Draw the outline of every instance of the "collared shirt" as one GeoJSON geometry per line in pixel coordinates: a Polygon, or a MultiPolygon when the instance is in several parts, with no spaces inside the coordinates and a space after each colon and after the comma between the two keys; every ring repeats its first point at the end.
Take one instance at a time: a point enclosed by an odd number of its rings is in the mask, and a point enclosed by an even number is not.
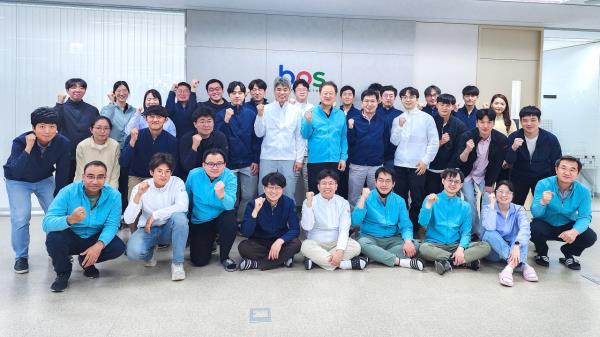
{"type": "Polygon", "coordinates": [[[279,102],[275,101],[265,105],[263,117],[257,116],[254,123],[254,131],[257,137],[263,137],[261,152],[261,159],[272,160],[293,160],[297,162],[302,162],[304,155],[306,143],[300,132],[301,124],[300,117],[301,115],[296,105],[292,105],[286,102],[282,107],[279,102]]]}
{"type": "Polygon", "coordinates": [[[466,249],[469,247],[471,237],[472,221],[471,210],[469,204],[457,196],[450,197],[443,191],[437,194],[439,200],[433,204],[431,208],[426,208],[427,200],[424,200],[419,214],[418,221],[426,230],[425,242],[429,242],[443,244],[458,244],[466,249]]]}
{"type": "Polygon", "coordinates": [[[301,225],[304,230],[308,231],[307,239],[323,243],[337,242],[336,248],[345,250],[347,246],[351,219],[350,214],[350,207],[348,201],[336,194],[330,199],[324,199],[320,193],[313,197],[312,203],[312,207],[309,208],[305,199],[302,208],[302,214],[301,225]]]}
{"type": "Polygon", "coordinates": [[[507,242],[513,243],[513,242],[517,241],[521,244],[527,244],[531,236],[530,225],[530,221],[523,206],[518,205],[511,203],[506,216],[499,209],[497,204],[492,208],[489,203],[484,205],[481,214],[481,221],[482,225],[486,231],[497,231],[503,238],[507,242]]]}
{"type": "Polygon", "coordinates": [[[355,207],[352,213],[351,221],[353,227],[360,227],[360,236],[368,235],[376,237],[391,237],[400,234],[404,240],[413,240],[413,227],[408,214],[405,201],[402,197],[392,191],[386,198],[385,205],[381,200],[377,190],[372,190],[366,200],[363,208],[355,207]]]}
{"type": "Polygon", "coordinates": [[[188,212],[189,201],[184,182],[179,178],[175,176],[171,176],[168,182],[163,187],[157,188],[152,177],[143,181],[149,184],[148,190],[141,196],[139,203],[133,202],[141,184],[138,184],[133,188],[128,205],[123,215],[125,223],[134,223],[138,214],[142,211],[138,223],[138,227],[144,227],[147,220],[150,216],[154,219],[153,226],[160,226],[166,223],[174,213],[184,212],[188,212]]]}
{"type": "Polygon", "coordinates": [[[491,144],[491,136],[486,139],[481,139],[477,145],[477,157],[473,165],[473,168],[469,175],[465,179],[465,181],[473,180],[478,184],[484,179],[487,167],[489,163],[488,157],[490,142],[491,144]]]}
{"type": "Polygon", "coordinates": [[[415,168],[420,160],[428,166],[432,162],[436,155],[439,147],[439,141],[437,129],[434,119],[426,113],[415,108],[412,110],[404,113],[393,120],[390,142],[397,146],[394,158],[394,165],[400,167],[415,168]],[[399,121],[400,118],[405,118],[406,122],[400,128],[399,121]]]}

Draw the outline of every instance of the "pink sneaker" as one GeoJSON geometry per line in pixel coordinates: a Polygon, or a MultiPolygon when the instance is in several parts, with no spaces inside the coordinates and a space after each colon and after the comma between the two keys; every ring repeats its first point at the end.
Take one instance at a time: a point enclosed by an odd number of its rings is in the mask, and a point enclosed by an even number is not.
{"type": "Polygon", "coordinates": [[[534,269],[534,268],[529,265],[525,264],[522,269],[523,278],[527,281],[532,282],[536,282],[539,280],[537,274],[534,269]]]}
{"type": "Polygon", "coordinates": [[[513,269],[508,266],[507,265],[499,274],[499,280],[500,284],[508,287],[512,287],[513,285],[513,269]]]}

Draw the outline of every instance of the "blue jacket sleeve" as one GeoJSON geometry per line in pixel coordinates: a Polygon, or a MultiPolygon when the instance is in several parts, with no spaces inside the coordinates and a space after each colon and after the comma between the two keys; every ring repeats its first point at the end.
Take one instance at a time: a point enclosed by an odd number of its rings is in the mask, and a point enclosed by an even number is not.
{"type": "MultiPolygon", "coordinates": [[[[308,123],[305,116],[304,115],[301,119],[301,134],[304,139],[308,139],[307,140],[311,138],[313,131],[312,121],[313,122],[315,121],[313,120],[310,122],[312,123],[308,123]]],[[[314,120],[314,115],[313,118],[314,120]]]]}
{"type": "Polygon", "coordinates": [[[12,169],[13,172],[25,172],[29,162],[30,158],[30,154],[24,151],[26,144],[18,138],[13,140],[12,146],[11,153],[7,161],[6,166],[12,169]]]}
{"type": "Polygon", "coordinates": [[[347,125],[345,120],[344,118],[344,122],[341,134],[342,137],[341,142],[341,148],[340,159],[346,161],[347,161],[348,157],[348,149],[347,130],[347,125]]]}
{"type": "Polygon", "coordinates": [[[224,181],[225,187],[225,197],[221,200],[223,207],[227,210],[232,210],[234,207],[236,202],[237,188],[237,178],[232,174],[224,181]]]}
{"type": "Polygon", "coordinates": [[[469,248],[471,237],[472,221],[471,210],[469,206],[466,206],[462,212],[463,215],[460,227],[460,234],[461,236],[459,244],[462,247],[466,249],[469,248]]]}
{"type": "Polygon", "coordinates": [[[424,227],[427,228],[431,219],[431,218],[433,207],[429,209],[425,207],[427,202],[426,198],[423,202],[418,218],[418,223],[424,227]]]}
{"type": "Polygon", "coordinates": [[[287,242],[288,242],[299,236],[300,231],[299,222],[295,209],[295,204],[293,199],[288,206],[288,211],[287,209],[288,217],[288,231],[280,238],[287,242]]]}
{"type": "Polygon", "coordinates": [[[105,246],[111,242],[115,236],[118,230],[120,225],[121,209],[121,199],[118,193],[113,193],[110,199],[112,201],[110,204],[111,209],[105,221],[104,226],[102,230],[98,240],[103,242],[105,246]]]}
{"type": "Polygon", "coordinates": [[[409,217],[408,211],[404,203],[401,203],[399,209],[399,220],[398,227],[404,240],[413,240],[413,226],[411,221],[409,217]]]}
{"type": "Polygon", "coordinates": [[[252,215],[255,205],[255,200],[250,200],[247,204],[244,214],[244,218],[240,227],[240,232],[242,236],[249,238],[253,235],[256,227],[257,222],[257,218],[253,218],[252,215]]]}
{"type": "Polygon", "coordinates": [[[590,192],[586,189],[582,190],[584,191],[577,213],[577,217],[573,226],[573,229],[576,229],[579,233],[583,233],[584,231],[588,229],[591,222],[592,215],[591,202],[591,196],[590,192]]]}
{"type": "Polygon", "coordinates": [[[50,205],[46,213],[42,222],[42,226],[43,230],[47,233],[57,231],[62,231],[70,227],[67,222],[68,210],[68,203],[70,190],[66,189],[61,189],[50,205]]]}
{"type": "Polygon", "coordinates": [[[195,164],[198,154],[198,152],[192,150],[191,146],[192,142],[192,138],[185,136],[180,138],[179,145],[179,155],[181,167],[184,172],[189,172],[194,168],[195,164]]]}
{"type": "Polygon", "coordinates": [[[168,111],[171,117],[177,113],[175,98],[176,96],[174,91],[170,90],[168,94],[168,97],[166,102],[165,107],[168,111]]]}

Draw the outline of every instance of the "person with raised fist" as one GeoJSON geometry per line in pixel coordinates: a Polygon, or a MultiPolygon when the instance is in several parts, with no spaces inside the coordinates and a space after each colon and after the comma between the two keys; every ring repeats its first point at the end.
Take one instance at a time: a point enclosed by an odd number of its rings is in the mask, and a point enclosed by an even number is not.
{"type": "Polygon", "coordinates": [[[581,266],[574,256],[581,256],[582,252],[593,245],[597,239],[597,235],[590,227],[592,217],[591,198],[591,192],[582,184],[576,180],[582,170],[582,164],[578,158],[566,155],[559,158],[555,164],[555,176],[542,179],[537,183],[531,208],[533,218],[531,224],[531,240],[535,245],[537,254],[535,258],[536,263],[544,267],[549,267],[548,246],[546,241],[560,241],[566,243],[559,248],[564,257],[558,259],[560,263],[573,270],[580,270],[581,266]]]}
{"type": "Polygon", "coordinates": [[[396,149],[396,146],[390,142],[390,140],[392,125],[394,119],[404,112],[394,107],[394,105],[398,91],[393,85],[387,85],[383,86],[377,83],[373,83],[369,88],[375,90],[379,93],[378,98],[379,104],[378,105],[377,112],[381,116],[385,116],[386,124],[385,134],[386,142],[384,150],[384,166],[392,170],[394,166],[394,157],[396,149]]]}
{"type": "Polygon", "coordinates": [[[153,178],[145,180],[134,187],[130,201],[124,213],[124,221],[132,224],[141,212],[138,224],[139,229],[132,234],[127,244],[127,258],[134,260],[145,260],[145,266],[153,268],[156,264],[156,251],[159,244],[172,244],[173,248],[171,268],[171,280],[176,281],[185,279],[184,260],[184,254],[189,230],[187,214],[189,201],[184,182],[179,178],[172,175],[175,164],[174,159],[170,154],[162,153],[157,153],[150,159],[149,170],[153,178]]]}
{"type": "Polygon", "coordinates": [[[45,214],[54,197],[63,187],[67,185],[70,167],[70,141],[64,136],[58,132],[58,114],[51,107],[40,107],[33,111],[30,116],[32,129],[18,136],[13,140],[10,155],[3,167],[10,212],[12,248],[15,254],[14,272],[20,274],[27,273],[29,269],[28,260],[28,249],[30,240],[29,229],[31,214],[31,194],[35,194],[45,214]]]}
{"type": "Polygon", "coordinates": [[[464,175],[459,169],[451,168],[443,171],[441,175],[444,190],[437,194],[432,193],[425,198],[419,216],[419,223],[426,228],[425,238],[419,249],[419,253],[422,258],[435,264],[436,272],[441,275],[451,270],[453,266],[463,266],[475,271],[479,269],[481,259],[489,254],[491,249],[487,242],[471,242],[471,224],[472,220],[470,206],[458,196],[464,180],[464,175]]]}
{"type": "Polygon", "coordinates": [[[70,170],[68,178],[69,182],[72,182],[75,174],[76,166],[76,159],[75,157],[77,145],[83,140],[91,136],[89,127],[99,112],[97,108],[83,101],[87,88],[87,82],[80,78],[71,78],[64,83],[68,95],[59,94],[54,110],[58,113],[59,119],[58,126],[60,132],[70,140],[71,147],[70,150],[71,157],[70,170]]]}
{"type": "MultiPolygon", "coordinates": [[[[284,194],[291,198],[295,197],[297,172],[303,168],[303,159],[306,143],[300,133],[300,114],[297,108],[298,102],[294,105],[289,103],[291,84],[287,78],[278,78],[274,79],[274,92],[275,100],[265,106],[263,114],[258,113],[254,125],[254,130],[257,136],[263,138],[260,154],[260,179],[272,172],[279,172],[285,177],[286,183],[284,194]]],[[[259,194],[265,193],[262,184],[259,188],[259,194]]]]}
{"type": "Polygon", "coordinates": [[[185,180],[188,174],[192,169],[202,166],[202,159],[205,151],[214,148],[218,148],[222,150],[226,153],[229,151],[227,137],[220,131],[214,129],[214,116],[209,109],[202,105],[199,105],[192,115],[192,121],[196,130],[189,132],[181,137],[179,141],[179,154],[182,172],[181,178],[185,180]]]}
{"type": "Polygon", "coordinates": [[[193,80],[190,85],[189,83],[185,82],[174,83],[169,92],[165,107],[169,113],[169,118],[174,122],[177,132],[179,138],[194,129],[192,121],[192,115],[197,107],[196,91],[199,84],[199,80],[193,80]]]}
{"type": "Polygon", "coordinates": [[[85,164],[82,180],[69,184],[60,191],[48,209],[47,213],[42,222],[42,228],[47,233],[46,240],[46,246],[57,276],[50,289],[55,292],[62,292],[67,288],[72,269],[71,256],[78,255],[78,261],[83,270],[84,276],[90,278],[98,278],[100,273],[94,264],[105,261],[115,259],[122,255],[125,250],[125,245],[116,234],[119,228],[121,213],[121,199],[118,191],[105,183],[107,171],[106,166],[100,161],[93,161],[85,164]]]}
{"type": "MultiPolygon", "coordinates": [[[[134,115],[129,121],[124,131],[126,136],[131,134],[133,132],[139,132],[140,129],[148,128],[148,123],[145,118],[145,111],[151,106],[162,106],[162,99],[160,94],[157,90],[153,89],[149,89],[144,96],[143,103],[143,107],[141,108],[138,107],[134,115]]],[[[175,125],[171,119],[167,117],[165,122],[163,126],[163,129],[175,137],[177,137],[177,133],[175,125]]],[[[125,144],[123,139],[122,148],[125,144]]]]}
{"type": "Polygon", "coordinates": [[[555,174],[554,169],[554,164],[562,155],[561,146],[556,136],[547,130],[540,128],[541,117],[541,113],[540,109],[534,106],[526,106],[521,109],[519,113],[521,128],[511,134],[508,138],[508,143],[504,165],[511,166],[510,179],[515,185],[514,199],[514,203],[523,206],[529,193],[533,193],[538,181],[551,176],[555,174]]]}
{"type": "Polygon", "coordinates": [[[213,115],[215,115],[220,111],[230,106],[229,102],[223,98],[223,92],[224,88],[223,83],[219,80],[214,78],[207,81],[205,85],[205,88],[208,96],[208,100],[197,104],[203,105],[210,110],[213,115]]]}
{"type": "MultiPolygon", "coordinates": [[[[308,187],[309,191],[318,192],[316,177],[320,171],[324,169],[337,170],[340,175],[346,170],[346,162],[348,158],[347,127],[346,117],[343,111],[335,106],[335,99],[338,89],[336,84],[332,81],[328,81],[319,86],[320,103],[311,110],[307,111],[301,121],[301,133],[303,138],[307,140],[308,156],[308,187]]],[[[347,197],[347,186],[341,185],[338,190],[339,194],[343,197],[347,197]]]]}
{"type": "Polygon", "coordinates": [[[402,197],[393,192],[395,179],[393,171],[384,167],[379,167],[375,173],[375,190],[364,189],[352,213],[351,220],[352,226],[360,229],[358,241],[361,247],[362,254],[369,259],[383,264],[390,267],[396,266],[418,270],[423,270],[424,264],[417,256],[419,242],[413,239],[413,232],[405,202],[402,197]]]}
{"type": "Polygon", "coordinates": [[[317,177],[319,193],[307,192],[302,208],[301,226],[307,233],[307,239],[302,242],[301,251],[305,257],[304,264],[307,270],[313,269],[313,263],[327,270],[334,270],[338,268],[347,270],[351,269],[360,270],[365,269],[366,261],[357,256],[361,253],[359,243],[349,237],[351,221],[350,207],[348,201],[336,194],[339,177],[337,173],[331,170],[322,170],[317,177]]]}
{"type": "Polygon", "coordinates": [[[204,266],[210,263],[214,243],[218,233],[219,239],[219,245],[220,261],[226,271],[232,272],[236,270],[237,264],[228,256],[236,237],[237,224],[235,211],[236,197],[238,187],[236,175],[226,167],[226,154],[220,149],[214,148],[204,152],[202,167],[191,169],[185,184],[191,205],[191,218],[189,234],[190,242],[190,260],[194,266],[204,266]]]}
{"type": "MultiPolygon", "coordinates": [[[[424,94],[426,103],[424,107],[423,106],[421,110],[429,114],[435,118],[438,113],[437,106],[438,98],[442,93],[441,89],[435,85],[430,85],[424,90],[424,94]]],[[[451,104],[454,105],[455,103],[451,104]]]]}
{"type": "Polygon", "coordinates": [[[342,103],[339,107],[345,114],[347,120],[353,118],[357,115],[360,116],[361,110],[357,109],[354,105],[355,93],[355,89],[349,85],[344,85],[340,90],[340,98],[342,103]]]}
{"type": "Polygon", "coordinates": [[[215,118],[215,129],[220,131],[225,134],[229,145],[228,150],[227,166],[237,177],[240,191],[237,199],[238,203],[236,206],[238,224],[242,221],[247,203],[256,197],[258,188],[258,181],[260,154],[262,139],[257,136],[254,130],[255,121],[257,117],[253,110],[244,105],[244,101],[246,93],[246,87],[241,81],[233,81],[228,86],[227,91],[230,98],[230,106],[218,112],[215,118]]]}
{"type": "Polygon", "coordinates": [[[261,181],[265,192],[256,199],[248,203],[242,224],[240,229],[241,235],[247,238],[239,243],[238,250],[242,259],[238,266],[241,271],[252,269],[268,270],[283,266],[292,267],[294,255],[300,251],[301,243],[298,237],[300,231],[298,219],[296,214],[294,200],[282,194],[286,184],[286,179],[281,173],[273,172],[264,177],[261,181]]]}
{"type": "Polygon", "coordinates": [[[267,85],[265,81],[261,79],[255,79],[249,82],[248,89],[250,92],[251,99],[244,104],[246,106],[253,110],[257,114],[263,114],[265,106],[270,102],[265,98],[265,94],[267,87],[267,85]]]}

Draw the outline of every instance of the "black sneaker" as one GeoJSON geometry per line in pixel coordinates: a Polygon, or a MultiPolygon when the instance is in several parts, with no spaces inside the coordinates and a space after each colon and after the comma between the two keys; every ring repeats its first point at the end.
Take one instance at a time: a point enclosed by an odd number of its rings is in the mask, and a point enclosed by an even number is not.
{"type": "Polygon", "coordinates": [[[88,278],[99,278],[100,274],[98,269],[93,265],[86,268],[83,267],[83,263],[84,257],[80,255],[79,257],[78,255],[78,260],[79,264],[83,270],[83,275],[88,278]]]}
{"type": "Polygon", "coordinates": [[[63,292],[68,286],[68,281],[70,276],[70,272],[65,272],[67,273],[61,273],[57,274],[57,276],[51,286],[51,291],[56,292],[63,292]]]}
{"type": "Polygon", "coordinates": [[[536,255],[534,259],[536,263],[537,264],[544,267],[549,267],[549,257],[544,255],[543,256],[539,255],[536,255]]]}
{"type": "Polygon", "coordinates": [[[313,261],[311,259],[307,258],[305,258],[304,261],[304,265],[306,270],[311,270],[313,267],[313,261]]]}
{"type": "Polygon", "coordinates": [[[284,263],[285,267],[290,268],[294,267],[293,266],[293,257],[291,257],[287,259],[284,263]]]}
{"type": "Polygon", "coordinates": [[[258,264],[256,260],[250,259],[242,259],[238,265],[239,270],[241,271],[253,269],[257,269],[258,268],[258,264]]]}
{"type": "Polygon", "coordinates": [[[424,269],[424,261],[419,258],[411,258],[410,261],[410,268],[413,269],[421,271],[424,269]]]}
{"type": "Polygon", "coordinates": [[[476,260],[469,263],[465,263],[465,267],[474,271],[475,271],[479,270],[480,266],[480,260],[476,260]]]}
{"type": "Polygon", "coordinates": [[[227,258],[221,262],[224,268],[227,272],[234,272],[237,268],[236,262],[229,258],[227,258]]]}
{"type": "Polygon", "coordinates": [[[580,264],[575,258],[571,257],[567,257],[563,258],[559,258],[559,262],[564,265],[568,268],[574,270],[579,270],[581,269],[581,265],[580,264]]]}
{"type": "Polygon", "coordinates": [[[28,259],[26,258],[17,258],[14,265],[14,269],[15,273],[19,274],[23,274],[28,272],[28,259]]]}
{"type": "Polygon", "coordinates": [[[449,261],[447,260],[439,260],[434,262],[435,267],[436,271],[439,275],[442,275],[448,271],[452,271],[452,267],[449,261]]]}
{"type": "Polygon", "coordinates": [[[158,249],[165,249],[171,246],[169,245],[171,244],[157,244],[158,249]]]}

